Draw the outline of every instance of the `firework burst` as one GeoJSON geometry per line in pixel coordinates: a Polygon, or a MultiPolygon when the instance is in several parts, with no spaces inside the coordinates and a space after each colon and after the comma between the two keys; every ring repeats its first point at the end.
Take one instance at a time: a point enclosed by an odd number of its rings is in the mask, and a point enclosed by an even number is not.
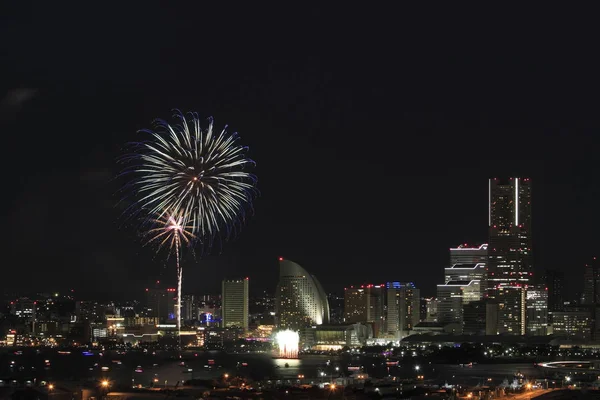
{"type": "Polygon", "coordinates": [[[149,239],[148,243],[157,244],[159,249],[169,246],[169,254],[175,253],[177,264],[178,292],[177,319],[179,330],[181,321],[181,302],[182,270],[180,263],[182,245],[199,246],[201,254],[211,248],[216,238],[229,238],[234,230],[242,222],[256,195],[256,177],[247,171],[256,164],[246,156],[247,148],[238,144],[238,133],[229,133],[226,126],[222,131],[216,131],[211,117],[205,130],[201,128],[197,113],[182,114],[177,109],[174,114],[176,124],[170,124],[163,120],[155,120],[154,130],[146,129],[140,132],[147,134],[147,140],[131,144],[131,152],[120,159],[126,166],[121,175],[129,179],[124,188],[125,197],[132,202],[125,214],[128,218],[140,219],[142,230],[149,239]]]}
{"type": "Polygon", "coordinates": [[[191,226],[191,232],[203,242],[203,248],[212,246],[215,237],[229,237],[233,228],[243,221],[246,212],[256,194],[256,177],[247,170],[254,166],[254,162],[246,157],[247,147],[239,145],[237,133],[228,133],[227,127],[220,131],[215,130],[212,118],[208,119],[207,129],[202,130],[197,113],[189,113],[187,117],[177,110],[173,116],[178,120],[177,124],[172,125],[163,120],[155,120],[155,130],[144,130],[140,131],[149,135],[149,140],[132,144],[133,152],[122,158],[127,165],[123,173],[132,177],[125,192],[135,195],[134,204],[129,209],[131,215],[140,215],[144,218],[160,218],[169,211],[183,217],[183,225],[191,226]]]}

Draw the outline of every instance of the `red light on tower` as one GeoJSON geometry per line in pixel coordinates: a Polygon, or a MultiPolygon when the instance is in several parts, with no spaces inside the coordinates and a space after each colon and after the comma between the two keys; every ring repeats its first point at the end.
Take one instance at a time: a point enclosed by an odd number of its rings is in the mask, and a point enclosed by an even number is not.
{"type": "Polygon", "coordinates": [[[283,257],[279,257],[279,261],[283,261],[284,260],[283,257]]]}
{"type": "Polygon", "coordinates": [[[249,277],[246,277],[245,280],[249,280],[249,277]]]}

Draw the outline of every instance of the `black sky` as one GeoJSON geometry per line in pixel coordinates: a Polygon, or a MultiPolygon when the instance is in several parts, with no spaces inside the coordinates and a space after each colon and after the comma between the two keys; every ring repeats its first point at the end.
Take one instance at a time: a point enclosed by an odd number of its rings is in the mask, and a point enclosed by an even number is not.
{"type": "Polygon", "coordinates": [[[275,290],[278,255],[295,260],[319,277],[327,291],[339,291],[346,284],[392,280],[413,281],[431,295],[448,261],[448,248],[462,242],[484,242],[487,236],[487,178],[497,176],[530,176],[534,185],[534,252],[536,269],[557,268],[568,273],[571,292],[581,285],[584,261],[598,253],[600,182],[598,161],[599,94],[596,23],[563,12],[542,15],[539,10],[503,16],[484,10],[430,10],[296,7],[256,8],[256,4],[209,7],[149,3],[141,7],[58,8],[54,5],[13,7],[2,13],[0,50],[3,68],[1,111],[4,183],[2,206],[5,228],[1,286],[2,290],[74,289],[84,297],[132,298],[156,278],[172,282],[176,273],[136,239],[134,232],[119,228],[115,161],[123,145],[156,117],[169,118],[171,108],[195,111],[239,132],[256,162],[261,194],[255,204],[255,213],[236,240],[224,246],[222,254],[186,263],[185,291],[218,293],[222,278],[249,276],[254,289],[275,290]]]}

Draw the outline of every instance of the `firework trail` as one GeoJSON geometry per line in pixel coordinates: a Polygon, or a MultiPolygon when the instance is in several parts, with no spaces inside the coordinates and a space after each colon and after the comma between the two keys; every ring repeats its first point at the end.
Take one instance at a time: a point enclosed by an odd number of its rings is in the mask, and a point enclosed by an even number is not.
{"type": "MultiPolygon", "coordinates": [[[[159,250],[167,245],[169,248],[169,254],[173,252],[176,258],[177,284],[178,295],[176,308],[177,312],[177,328],[179,333],[181,332],[181,310],[182,276],[182,269],[180,264],[181,254],[181,248],[182,244],[190,245],[196,237],[190,232],[191,227],[183,225],[184,217],[180,214],[173,214],[169,213],[155,221],[157,227],[149,230],[147,233],[148,239],[147,244],[151,244],[156,243],[159,250]]],[[[179,344],[181,340],[180,334],[179,337],[179,344]]]]}
{"type": "Polygon", "coordinates": [[[133,203],[124,214],[129,218],[140,219],[143,232],[147,232],[154,238],[150,242],[159,244],[159,249],[169,244],[169,251],[176,254],[178,277],[178,297],[177,316],[179,330],[181,317],[180,313],[182,276],[180,261],[182,244],[199,247],[201,254],[210,251],[215,239],[229,239],[236,227],[244,221],[245,215],[257,193],[255,176],[248,171],[256,164],[246,156],[247,148],[239,144],[237,133],[227,133],[227,127],[220,131],[215,130],[212,118],[208,118],[208,127],[203,131],[198,115],[194,113],[183,114],[177,109],[174,114],[177,124],[170,124],[163,120],[155,120],[154,130],[147,129],[140,131],[148,135],[148,140],[131,144],[131,152],[120,159],[126,166],[121,175],[129,179],[124,188],[125,197],[133,203]]]}

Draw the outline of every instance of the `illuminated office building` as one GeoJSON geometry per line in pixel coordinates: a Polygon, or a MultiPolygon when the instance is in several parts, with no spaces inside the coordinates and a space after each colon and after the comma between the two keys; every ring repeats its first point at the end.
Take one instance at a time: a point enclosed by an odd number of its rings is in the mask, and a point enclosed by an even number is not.
{"type": "Polygon", "coordinates": [[[460,245],[455,248],[450,248],[450,265],[459,264],[486,264],[488,259],[488,244],[482,244],[478,246],[472,247],[465,243],[460,245]]]}
{"type": "Polygon", "coordinates": [[[495,295],[498,306],[498,334],[525,335],[526,331],[527,305],[527,288],[519,284],[500,284],[495,291],[495,295]]]}
{"type": "Polygon", "coordinates": [[[584,276],[584,290],[582,299],[582,303],[589,305],[596,304],[600,304],[600,263],[595,256],[590,262],[585,265],[584,276]]]}
{"type": "Polygon", "coordinates": [[[526,332],[528,335],[539,336],[544,336],[548,334],[548,289],[542,285],[538,285],[534,286],[528,286],[526,295],[527,303],[527,309],[526,313],[527,315],[526,332]]]}
{"type": "Polygon", "coordinates": [[[420,290],[411,282],[407,283],[397,282],[389,282],[386,285],[387,293],[386,328],[387,334],[398,339],[408,334],[420,321],[420,290]]]}
{"type": "MultiPolygon", "coordinates": [[[[494,289],[501,283],[520,284],[526,284],[531,280],[533,273],[531,225],[532,221],[531,190],[531,181],[527,178],[511,178],[507,180],[489,179],[489,214],[488,218],[489,228],[488,257],[488,271],[487,288],[494,289]]],[[[490,290],[490,295],[494,295],[496,290],[490,290]]]]}
{"type": "Polygon", "coordinates": [[[369,284],[356,287],[345,288],[344,299],[344,323],[372,323],[375,337],[378,337],[383,328],[384,320],[385,286],[369,284]]]}
{"type": "Polygon", "coordinates": [[[248,331],[249,315],[249,278],[237,280],[222,280],[222,304],[221,309],[222,323],[222,327],[227,328],[241,328],[245,331],[248,331]]]}

